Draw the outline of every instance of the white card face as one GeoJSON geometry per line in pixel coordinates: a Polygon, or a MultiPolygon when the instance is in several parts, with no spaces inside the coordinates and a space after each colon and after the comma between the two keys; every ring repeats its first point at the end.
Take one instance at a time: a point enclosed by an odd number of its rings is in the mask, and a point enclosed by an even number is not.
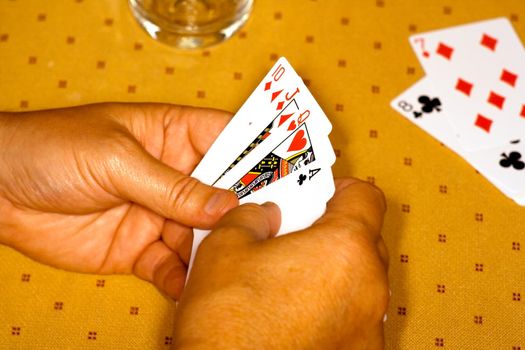
{"type": "Polygon", "coordinates": [[[450,118],[449,103],[437,93],[429,77],[425,77],[392,101],[391,106],[402,115],[440,141],[467,161],[505,194],[512,198],[523,198],[525,194],[525,142],[520,140],[494,148],[475,151],[469,151],[462,148],[452,127],[445,122],[450,118]],[[426,105],[427,112],[422,111],[426,105]]]}
{"type": "Polygon", "coordinates": [[[301,169],[295,173],[257,191],[241,200],[241,204],[246,203],[253,203],[262,204],[268,201],[272,201],[278,205],[281,211],[281,226],[277,235],[288,233],[307,228],[323,214],[325,210],[327,200],[334,195],[335,188],[331,166],[311,163],[301,169]]]}
{"type": "Polygon", "coordinates": [[[320,127],[326,118],[320,109],[315,108],[316,102],[311,98],[308,105],[307,110],[311,112],[309,118],[290,134],[283,139],[280,133],[268,137],[262,145],[248,155],[233,169],[218,181],[215,186],[233,190],[241,198],[262,188],[282,179],[286,176],[297,171],[309,163],[326,164],[330,166],[335,162],[335,155],[328,138],[328,133],[324,127],[320,127]]]}
{"type": "Polygon", "coordinates": [[[438,91],[445,95],[451,112],[449,122],[453,125],[462,146],[468,150],[485,149],[507,144],[511,140],[525,136],[525,52],[521,43],[507,19],[497,19],[411,36],[410,42],[424,69],[432,77],[432,81],[438,91]]]}
{"type": "MultiPolygon", "coordinates": [[[[310,93],[288,62],[283,56],[276,63],[236,114],[211,147],[201,162],[194,171],[192,176],[207,184],[213,184],[246,156],[263,144],[268,137],[280,134],[282,138],[291,133],[305,121],[309,119],[309,111],[302,107],[300,101],[304,98],[311,98],[310,93]]],[[[318,127],[326,129],[327,134],[332,126],[326,118],[318,127]]]]}
{"type": "MultiPolygon", "coordinates": [[[[324,167],[318,168],[314,162],[304,167],[299,171],[276,182],[240,200],[240,204],[249,203],[263,204],[269,201],[276,203],[279,207],[281,212],[281,225],[277,235],[280,235],[304,229],[308,227],[324,214],[327,200],[333,196],[335,192],[335,188],[331,166],[325,165],[324,167]]],[[[209,234],[210,230],[199,230],[195,229],[193,244],[189,267],[191,269],[196,252],[203,239],[209,234]]]]}

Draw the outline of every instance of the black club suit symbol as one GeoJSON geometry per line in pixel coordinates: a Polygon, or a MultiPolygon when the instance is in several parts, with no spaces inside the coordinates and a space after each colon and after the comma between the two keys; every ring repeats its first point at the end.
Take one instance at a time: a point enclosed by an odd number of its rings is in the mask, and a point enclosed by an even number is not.
{"type": "Polygon", "coordinates": [[[303,174],[301,174],[300,173],[299,178],[297,181],[299,185],[302,185],[307,178],[307,176],[303,174]]]}
{"type": "Polygon", "coordinates": [[[440,98],[431,98],[427,96],[421,96],[417,99],[422,105],[422,111],[426,113],[430,113],[434,110],[439,111],[437,112],[441,111],[441,103],[439,99],[440,98]]]}
{"type": "Polygon", "coordinates": [[[441,110],[441,102],[439,98],[429,98],[431,97],[424,95],[422,95],[418,97],[418,101],[421,105],[421,111],[413,111],[413,114],[415,118],[419,118],[425,114],[429,114],[433,112],[434,111],[440,112],[441,110]]]}
{"type": "Polygon", "coordinates": [[[505,152],[501,154],[502,158],[499,163],[501,166],[507,168],[512,167],[517,170],[521,170],[525,168],[525,164],[521,159],[522,156],[521,153],[515,151],[511,151],[508,156],[505,152]]]}

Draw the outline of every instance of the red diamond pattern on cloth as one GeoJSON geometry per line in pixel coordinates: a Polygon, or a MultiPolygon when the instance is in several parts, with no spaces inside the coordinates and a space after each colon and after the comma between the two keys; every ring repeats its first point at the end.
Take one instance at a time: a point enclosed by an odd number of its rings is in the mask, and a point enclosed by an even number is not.
{"type": "Polygon", "coordinates": [[[505,101],[505,97],[491,91],[488,100],[488,102],[493,105],[501,109],[503,108],[503,105],[505,101]]]}
{"type": "Polygon", "coordinates": [[[460,78],[458,78],[455,89],[457,90],[464,93],[465,95],[470,96],[471,91],[474,85],[460,78]]]}
{"type": "Polygon", "coordinates": [[[450,60],[454,50],[453,48],[442,43],[439,43],[439,44],[436,50],[436,53],[444,57],[449,60],[450,60]]]}
{"type": "Polygon", "coordinates": [[[495,51],[497,43],[498,43],[497,39],[494,38],[486,34],[483,34],[481,41],[481,45],[484,46],[493,51],[495,51]]]}
{"type": "Polygon", "coordinates": [[[264,91],[266,91],[270,89],[272,84],[272,81],[270,81],[266,83],[265,86],[264,91]]]}
{"type": "Polygon", "coordinates": [[[478,114],[476,120],[475,125],[480,128],[484,130],[488,133],[489,133],[493,122],[491,119],[487,118],[480,114],[478,114]]]}
{"type": "Polygon", "coordinates": [[[518,76],[515,74],[505,69],[503,69],[500,78],[500,80],[508,84],[513,87],[515,86],[518,76]]]}
{"type": "Polygon", "coordinates": [[[525,104],[523,105],[522,106],[522,107],[520,115],[521,117],[525,118],[525,104]]]}

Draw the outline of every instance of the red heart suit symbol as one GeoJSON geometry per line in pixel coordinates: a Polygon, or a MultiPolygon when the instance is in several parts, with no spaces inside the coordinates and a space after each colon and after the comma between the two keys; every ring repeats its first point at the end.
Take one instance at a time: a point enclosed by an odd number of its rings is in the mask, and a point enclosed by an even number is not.
{"type": "Polygon", "coordinates": [[[303,149],[306,146],[307,142],[306,138],[304,136],[305,133],[304,130],[299,130],[295,135],[289,147],[287,152],[296,151],[303,149]]]}

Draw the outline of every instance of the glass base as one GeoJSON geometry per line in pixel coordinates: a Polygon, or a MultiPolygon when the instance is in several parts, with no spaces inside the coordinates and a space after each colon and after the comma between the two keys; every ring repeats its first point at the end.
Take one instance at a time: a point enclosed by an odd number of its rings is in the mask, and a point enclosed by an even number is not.
{"type": "Polygon", "coordinates": [[[142,11],[139,7],[133,5],[130,0],[130,6],[135,18],[145,31],[153,38],[161,42],[177,48],[186,49],[196,49],[211,46],[220,43],[229,38],[245,24],[250,15],[250,11],[246,12],[226,27],[217,31],[208,33],[186,32],[179,30],[178,31],[171,28],[164,28],[158,25],[148,18],[147,14],[142,11]]]}

